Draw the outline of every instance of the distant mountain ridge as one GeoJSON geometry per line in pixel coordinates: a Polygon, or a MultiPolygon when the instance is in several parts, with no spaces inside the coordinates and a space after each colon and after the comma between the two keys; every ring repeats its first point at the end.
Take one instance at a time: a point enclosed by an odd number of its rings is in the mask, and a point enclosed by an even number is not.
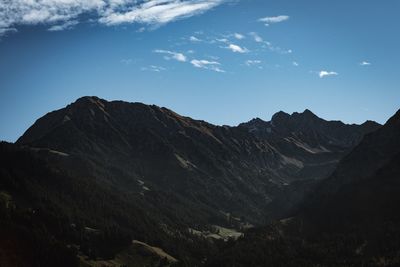
{"type": "Polygon", "coordinates": [[[291,115],[280,111],[273,116],[271,122],[257,120],[242,124],[237,127],[217,126],[201,121],[182,116],[168,109],[136,103],[117,101],[110,102],[96,97],[82,97],[65,108],[49,113],[41,118],[18,139],[17,144],[31,147],[46,148],[63,153],[74,155],[93,165],[100,178],[110,177],[118,188],[118,176],[122,176],[133,185],[124,188],[145,195],[150,192],[137,187],[137,181],[144,182],[151,191],[173,192],[183,198],[194,202],[208,210],[215,218],[226,213],[232,213],[239,217],[243,216],[250,222],[260,221],[266,205],[280,192],[282,187],[296,180],[324,178],[333,170],[339,160],[360,141],[363,135],[380,127],[378,123],[367,123],[360,125],[347,125],[340,122],[330,122],[319,118],[309,110],[291,115]]]}
{"type": "MultiPolygon", "coordinates": [[[[287,136],[301,132],[302,135],[308,135],[312,138],[320,138],[327,143],[319,145],[336,146],[342,146],[344,147],[353,145],[359,142],[363,133],[367,133],[375,130],[381,126],[377,123],[372,121],[367,121],[360,125],[354,124],[349,125],[339,121],[327,121],[320,118],[310,111],[307,109],[301,113],[295,112],[291,115],[282,111],[275,113],[272,117],[271,121],[264,121],[258,118],[254,119],[248,122],[240,124],[239,126],[246,127],[252,132],[258,135],[263,136],[270,134],[280,136],[287,136]]],[[[318,146],[314,139],[312,145],[318,146]]]]}

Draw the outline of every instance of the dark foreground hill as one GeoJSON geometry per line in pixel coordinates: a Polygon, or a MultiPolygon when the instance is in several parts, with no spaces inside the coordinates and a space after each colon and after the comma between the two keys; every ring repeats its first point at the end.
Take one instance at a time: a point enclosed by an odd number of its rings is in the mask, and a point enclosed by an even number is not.
{"type": "Polygon", "coordinates": [[[305,200],[295,216],[248,233],[245,237],[235,244],[226,247],[224,251],[209,261],[209,266],[400,266],[400,215],[399,211],[400,195],[400,112],[398,112],[380,129],[367,135],[358,146],[340,162],[337,168],[329,178],[321,182],[305,200]]]}
{"type": "Polygon", "coordinates": [[[221,240],[237,235],[252,225],[258,225],[282,215],[301,200],[304,193],[320,180],[329,176],[342,158],[360,142],[365,134],[376,130],[381,126],[373,122],[367,122],[361,125],[347,125],[337,121],[324,121],[308,110],[290,115],[283,112],[276,113],[270,122],[256,119],[235,127],[219,126],[181,116],[168,109],[136,103],[117,101],[110,102],[94,97],[83,97],[65,108],[49,113],[40,119],[14,144],[1,144],[0,178],[2,230],[7,236],[0,245],[0,254],[5,267],[17,262],[24,266],[63,266],[59,261],[65,258],[66,266],[73,266],[76,253],[92,259],[112,259],[116,254],[130,245],[133,239],[160,247],[179,260],[179,265],[198,266],[208,257],[217,251],[221,240]]]}

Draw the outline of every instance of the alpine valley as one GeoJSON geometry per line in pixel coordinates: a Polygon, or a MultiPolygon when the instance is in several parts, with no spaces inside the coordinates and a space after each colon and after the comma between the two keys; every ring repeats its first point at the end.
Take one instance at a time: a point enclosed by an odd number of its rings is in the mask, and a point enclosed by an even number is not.
{"type": "Polygon", "coordinates": [[[370,120],[360,125],[323,120],[309,110],[291,114],[280,111],[268,121],[256,118],[236,126],[219,126],[180,115],[166,108],[138,103],[105,100],[97,97],[83,97],[63,108],[49,113],[39,119],[14,143],[1,142],[0,150],[0,266],[80,266],[85,267],[110,266],[114,267],[159,266],[400,266],[400,220],[398,206],[400,202],[400,113],[395,114],[384,126],[370,120]]]}

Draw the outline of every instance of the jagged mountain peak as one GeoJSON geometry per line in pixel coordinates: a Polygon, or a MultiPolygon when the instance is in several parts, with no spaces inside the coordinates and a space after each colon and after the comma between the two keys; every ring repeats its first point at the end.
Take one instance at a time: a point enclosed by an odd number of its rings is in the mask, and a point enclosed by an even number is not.
{"type": "MultiPolygon", "coordinates": [[[[314,119],[323,120],[319,117],[314,113],[310,110],[309,109],[305,109],[302,113],[298,113],[298,115],[308,119],[314,119]]],[[[297,113],[293,113],[292,116],[295,114],[297,113]]]]}
{"type": "Polygon", "coordinates": [[[252,119],[248,122],[251,123],[258,123],[267,122],[258,117],[257,117],[252,119]]]}
{"type": "Polygon", "coordinates": [[[239,128],[241,126],[252,126],[257,127],[262,126],[269,125],[270,122],[265,121],[258,117],[252,119],[247,122],[239,124],[239,128]]]}
{"type": "Polygon", "coordinates": [[[82,103],[86,102],[90,101],[88,102],[99,101],[107,101],[96,96],[83,96],[79,98],[73,103],[82,103]]]}
{"type": "Polygon", "coordinates": [[[365,122],[360,125],[377,125],[378,123],[374,121],[370,120],[366,120],[365,122]]]}
{"type": "Polygon", "coordinates": [[[274,138],[288,138],[293,141],[296,140],[296,145],[302,143],[306,143],[310,146],[318,150],[320,149],[324,150],[333,146],[345,148],[356,144],[360,141],[364,134],[377,130],[380,126],[378,123],[370,121],[361,125],[353,124],[346,124],[340,121],[328,121],[320,118],[307,108],[302,112],[294,112],[291,114],[281,111],[278,112],[273,115],[271,121],[265,121],[256,118],[246,123],[240,124],[239,127],[244,127],[251,133],[260,138],[265,138],[269,139],[274,138]]]}
{"type": "Polygon", "coordinates": [[[370,120],[366,120],[365,122],[360,125],[364,130],[369,131],[373,131],[375,129],[379,128],[381,125],[378,123],[374,121],[370,120]]]}
{"type": "Polygon", "coordinates": [[[325,121],[319,117],[313,113],[313,112],[308,109],[306,109],[302,112],[294,112],[291,114],[281,111],[278,112],[273,115],[271,121],[274,122],[281,122],[290,120],[293,121],[300,121],[298,120],[307,121],[325,121]]]}
{"type": "Polygon", "coordinates": [[[324,120],[320,118],[311,111],[307,109],[300,113],[298,112],[294,112],[291,114],[287,113],[283,111],[280,111],[276,113],[272,116],[271,121],[266,121],[258,117],[254,118],[247,122],[241,124],[238,126],[245,126],[264,125],[268,125],[276,123],[284,123],[289,121],[312,120],[319,120],[323,121],[324,120]]]}
{"type": "Polygon", "coordinates": [[[303,112],[303,114],[309,114],[314,115],[314,114],[311,110],[307,109],[306,108],[303,112]]]}
{"type": "Polygon", "coordinates": [[[277,121],[285,120],[289,118],[290,118],[290,114],[287,113],[283,111],[280,111],[276,113],[272,116],[271,120],[272,122],[277,121]]]}

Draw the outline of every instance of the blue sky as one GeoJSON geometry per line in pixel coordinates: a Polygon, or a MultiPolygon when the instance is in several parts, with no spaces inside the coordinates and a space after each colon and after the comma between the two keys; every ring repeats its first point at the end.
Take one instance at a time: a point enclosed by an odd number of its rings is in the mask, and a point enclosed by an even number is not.
{"type": "Polygon", "coordinates": [[[119,0],[19,0],[11,1],[0,0],[0,140],[14,141],[37,119],[48,112],[63,107],[83,95],[94,95],[110,100],[121,100],[165,106],[181,114],[220,125],[235,125],[255,117],[267,120],[277,111],[282,110],[290,113],[308,108],[321,117],[330,120],[337,119],[349,123],[361,123],[368,119],[383,123],[400,108],[399,46],[400,1],[355,0],[351,1],[293,0],[238,0],[234,1],[214,0],[159,0],[141,1],[119,0]]]}

